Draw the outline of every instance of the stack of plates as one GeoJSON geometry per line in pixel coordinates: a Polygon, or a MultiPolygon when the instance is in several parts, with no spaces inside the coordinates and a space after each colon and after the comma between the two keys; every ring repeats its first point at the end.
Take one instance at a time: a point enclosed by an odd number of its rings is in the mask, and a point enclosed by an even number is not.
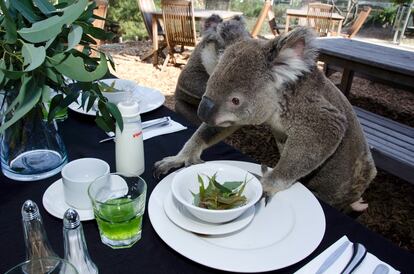
{"type": "MultiPolygon", "coordinates": [[[[150,196],[148,208],[150,220],[157,234],[172,248],[184,256],[203,265],[222,270],[238,272],[259,272],[275,270],[289,266],[305,258],[314,251],[322,240],[325,230],[325,216],[319,203],[312,193],[300,183],[296,183],[290,188],[275,195],[269,204],[265,206],[263,200],[233,221],[222,224],[213,224],[204,222],[193,216],[174,199],[171,193],[171,182],[176,173],[172,173],[163,179],[156,187],[150,196]],[[198,252],[193,252],[196,246],[198,252]]],[[[216,161],[214,162],[235,166],[256,174],[260,174],[260,166],[252,163],[232,161],[216,161]]]]}

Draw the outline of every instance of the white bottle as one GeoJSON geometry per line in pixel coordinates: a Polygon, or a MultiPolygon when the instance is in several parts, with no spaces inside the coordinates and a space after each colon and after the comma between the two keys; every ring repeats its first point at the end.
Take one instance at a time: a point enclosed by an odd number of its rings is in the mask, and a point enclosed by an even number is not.
{"type": "Polygon", "coordinates": [[[115,146],[116,162],[116,168],[117,172],[140,175],[144,172],[145,168],[142,127],[141,124],[141,119],[139,113],[139,107],[138,102],[131,100],[123,101],[117,104],[119,110],[123,119],[123,130],[122,133],[118,126],[116,126],[115,146]]]}

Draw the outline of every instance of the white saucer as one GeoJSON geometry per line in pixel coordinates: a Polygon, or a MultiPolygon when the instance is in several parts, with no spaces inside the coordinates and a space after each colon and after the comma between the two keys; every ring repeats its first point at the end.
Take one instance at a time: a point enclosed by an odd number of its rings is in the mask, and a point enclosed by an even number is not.
{"type": "MultiPolygon", "coordinates": [[[[158,90],[151,88],[139,85],[134,82],[129,80],[117,79],[106,79],[101,81],[109,85],[113,82],[115,82],[115,88],[122,89],[126,86],[128,86],[128,89],[132,91],[133,97],[139,100],[140,114],[148,112],[158,108],[164,104],[165,100],[165,96],[158,90]]],[[[68,107],[73,111],[90,116],[96,116],[96,111],[93,107],[88,111],[85,109],[81,108],[80,104],[82,95],[80,94],[76,101],[71,103],[68,107]]]]}
{"type": "Polygon", "coordinates": [[[209,235],[221,235],[231,233],[242,229],[248,225],[252,220],[254,216],[255,212],[255,207],[253,206],[248,209],[240,216],[233,221],[221,224],[216,224],[205,222],[199,219],[194,216],[173,198],[171,191],[167,195],[164,204],[164,210],[169,219],[178,226],[188,231],[200,234],[209,235]]]}
{"type": "MultiPolygon", "coordinates": [[[[56,217],[62,219],[65,212],[68,208],[72,208],[65,201],[64,196],[62,179],[59,179],[49,186],[45,192],[42,201],[43,205],[47,212],[56,217]]],[[[94,220],[94,213],[92,209],[90,210],[74,209],[78,212],[81,221],[94,220]]]]}

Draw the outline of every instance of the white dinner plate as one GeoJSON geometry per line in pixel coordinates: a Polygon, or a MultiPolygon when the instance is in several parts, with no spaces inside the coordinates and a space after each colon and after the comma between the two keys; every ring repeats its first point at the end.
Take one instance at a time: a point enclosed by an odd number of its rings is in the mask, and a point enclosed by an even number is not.
{"type": "MultiPolygon", "coordinates": [[[[250,224],[242,230],[227,235],[210,236],[200,235],[189,232],[175,225],[166,215],[163,208],[164,201],[170,191],[172,179],[176,173],[172,173],[159,182],[151,194],[148,206],[149,218],[156,232],[166,244],[184,256],[198,263],[214,268],[228,271],[241,272],[258,272],[271,271],[289,266],[304,259],[314,251],[322,240],[325,230],[325,217],[321,206],[313,194],[300,183],[296,183],[287,190],[277,193],[265,208],[263,200],[256,205],[256,213],[250,224]]],[[[259,165],[251,163],[234,161],[214,161],[216,162],[236,166],[256,174],[261,174],[259,165]]]]}
{"type": "Polygon", "coordinates": [[[171,190],[167,195],[164,204],[164,210],[169,219],[173,222],[178,226],[188,231],[200,234],[209,235],[221,235],[231,233],[242,229],[248,225],[252,220],[254,216],[255,212],[255,207],[253,206],[248,209],[240,216],[234,220],[226,223],[220,224],[216,224],[205,222],[199,219],[194,216],[183,206],[179,202],[175,200],[171,192],[171,190]]]}
{"type": "MultiPolygon", "coordinates": [[[[63,183],[61,178],[49,186],[45,192],[42,201],[43,205],[47,212],[54,216],[58,218],[63,219],[64,214],[68,208],[74,208],[69,206],[65,201],[63,190],[63,183]]],[[[78,213],[81,221],[94,220],[94,213],[92,209],[90,210],[75,209],[78,213]]]]}
{"type": "MultiPolygon", "coordinates": [[[[153,110],[158,108],[164,104],[165,98],[163,94],[158,90],[143,86],[141,86],[132,81],[128,80],[118,79],[112,79],[109,83],[103,79],[102,81],[110,85],[112,81],[116,81],[116,88],[122,89],[121,85],[128,85],[128,90],[131,90],[134,98],[135,98],[139,101],[140,113],[145,113],[153,110]]],[[[76,102],[74,102],[69,105],[69,109],[70,109],[78,113],[87,115],[92,116],[96,116],[96,111],[92,106],[91,110],[87,111],[80,107],[81,100],[81,96],[80,94],[76,102]]]]}

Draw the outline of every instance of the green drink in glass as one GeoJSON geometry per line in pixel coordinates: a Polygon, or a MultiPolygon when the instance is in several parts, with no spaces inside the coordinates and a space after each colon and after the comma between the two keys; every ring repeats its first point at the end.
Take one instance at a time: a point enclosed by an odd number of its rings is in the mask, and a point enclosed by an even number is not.
{"type": "Polygon", "coordinates": [[[95,217],[97,221],[101,237],[103,243],[113,248],[125,248],[130,247],[141,238],[142,218],[145,209],[146,187],[145,181],[140,176],[130,176],[123,174],[115,173],[100,177],[93,182],[88,189],[88,193],[92,201],[95,217]]]}

